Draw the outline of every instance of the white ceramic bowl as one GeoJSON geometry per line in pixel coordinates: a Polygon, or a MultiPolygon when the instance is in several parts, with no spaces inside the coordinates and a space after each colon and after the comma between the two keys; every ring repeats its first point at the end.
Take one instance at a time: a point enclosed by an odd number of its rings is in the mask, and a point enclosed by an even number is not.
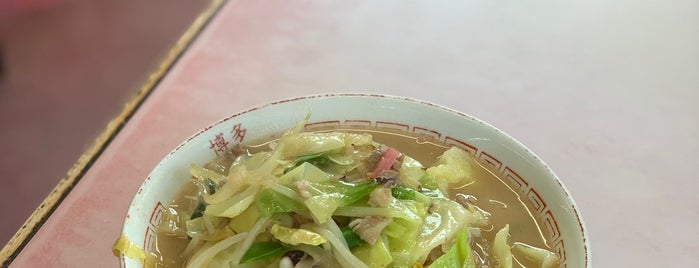
{"type": "MultiPolygon", "coordinates": [[[[397,97],[356,94],[340,94],[303,97],[279,101],[230,116],[202,130],[186,140],[171,152],[154,168],[133,199],[123,226],[123,234],[131,241],[147,251],[153,247],[154,230],[165,208],[181,186],[190,178],[188,168],[191,163],[203,164],[214,159],[217,154],[216,149],[225,144],[229,147],[239,142],[254,140],[281,133],[290,128],[310,111],[312,115],[310,124],[330,126],[355,125],[390,127],[433,136],[450,144],[459,146],[491,166],[531,205],[532,210],[544,223],[543,229],[552,239],[553,249],[562,261],[561,267],[590,267],[590,246],[581,216],[572,198],[562,183],[543,161],[518,141],[492,126],[468,115],[430,103],[397,97]]],[[[121,257],[121,267],[142,267],[138,260],[121,257]]]]}

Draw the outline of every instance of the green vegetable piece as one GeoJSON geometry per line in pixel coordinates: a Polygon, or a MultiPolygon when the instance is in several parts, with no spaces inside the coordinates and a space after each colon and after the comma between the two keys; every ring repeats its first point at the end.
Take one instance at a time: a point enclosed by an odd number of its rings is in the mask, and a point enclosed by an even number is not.
{"type": "Polygon", "coordinates": [[[283,174],[287,174],[290,171],[297,167],[296,165],[292,165],[294,166],[290,166],[286,168],[283,170],[283,174]]]}
{"type": "Polygon", "coordinates": [[[350,249],[354,248],[355,247],[367,244],[367,242],[360,238],[349,226],[346,226],[341,228],[342,234],[350,249]]]}
{"type": "Polygon", "coordinates": [[[223,217],[232,218],[237,216],[245,210],[255,201],[255,197],[259,189],[259,186],[250,186],[238,194],[236,194],[225,200],[221,202],[213,204],[208,205],[204,213],[211,216],[223,217]]]}
{"type": "Polygon", "coordinates": [[[388,247],[384,243],[383,239],[378,239],[374,245],[367,244],[360,246],[356,247],[352,252],[358,258],[368,266],[371,268],[381,268],[386,267],[394,261],[389,251],[388,247]]]}
{"type": "Polygon", "coordinates": [[[458,249],[459,256],[462,261],[462,267],[467,268],[476,268],[473,252],[470,247],[469,242],[469,233],[467,229],[463,229],[457,236],[457,241],[458,249]]]}
{"type": "Polygon", "coordinates": [[[322,168],[326,167],[330,164],[331,160],[326,156],[322,156],[315,158],[313,158],[303,162],[309,163],[317,167],[322,168]]]}
{"type": "Polygon", "coordinates": [[[338,195],[333,195],[330,194],[326,195],[321,195],[310,197],[303,203],[307,206],[315,220],[319,223],[324,223],[330,219],[337,208],[340,201],[338,195]]]}
{"type": "Polygon", "coordinates": [[[317,163],[323,164],[327,164],[328,162],[327,163],[328,160],[326,156],[329,152],[322,152],[320,153],[303,156],[300,157],[295,160],[295,164],[298,165],[302,164],[307,162],[315,165],[318,166],[317,163]]]}
{"type": "Polygon", "coordinates": [[[256,205],[252,205],[249,207],[238,216],[230,220],[228,227],[237,233],[247,232],[251,230],[254,225],[260,218],[259,214],[259,210],[256,205]]]}
{"type": "Polygon", "coordinates": [[[279,183],[285,185],[291,185],[294,181],[303,180],[316,182],[319,181],[324,181],[329,179],[333,177],[333,175],[325,172],[312,164],[307,162],[301,164],[285,174],[279,178],[279,183]]]}
{"type": "Polygon", "coordinates": [[[288,250],[285,246],[280,243],[272,241],[266,241],[264,242],[259,242],[252,244],[250,248],[246,251],[240,260],[239,264],[244,264],[249,262],[261,260],[275,257],[279,256],[283,254],[288,250]]]}
{"type": "Polygon", "coordinates": [[[392,222],[386,227],[385,232],[388,236],[392,251],[411,251],[415,247],[416,241],[418,235],[421,230],[421,226],[422,222],[412,222],[404,219],[398,218],[394,218],[392,222]]]}
{"type": "Polygon", "coordinates": [[[461,265],[459,261],[459,258],[456,251],[456,247],[452,247],[449,251],[445,253],[432,263],[429,267],[430,268],[442,268],[461,267],[461,265]]]}
{"type": "Polygon", "coordinates": [[[421,187],[422,185],[421,194],[429,198],[434,199],[443,199],[446,195],[443,193],[435,179],[428,173],[424,173],[426,174],[420,179],[421,187]]]}
{"type": "Polygon", "coordinates": [[[285,212],[299,212],[307,210],[304,205],[292,199],[269,188],[267,188],[260,193],[256,201],[256,205],[259,213],[261,217],[268,217],[276,213],[285,212]]]}
{"type": "Polygon", "coordinates": [[[204,181],[204,185],[205,185],[207,189],[209,194],[212,195],[216,192],[217,185],[214,181],[209,178],[206,178],[204,181]]]}
{"type": "Polygon", "coordinates": [[[417,191],[411,188],[399,185],[392,189],[391,189],[393,197],[398,199],[407,200],[415,200],[417,191]]]}
{"type": "Polygon", "coordinates": [[[447,268],[454,267],[475,268],[475,262],[472,251],[469,245],[469,234],[467,229],[461,229],[457,234],[455,244],[445,253],[432,263],[429,267],[432,268],[447,268]]]}
{"type": "Polygon", "coordinates": [[[206,204],[202,202],[200,202],[194,210],[194,211],[191,216],[190,219],[193,219],[198,218],[203,216],[203,212],[204,212],[206,208],[206,204]]]}
{"type": "Polygon", "coordinates": [[[319,223],[323,223],[330,219],[334,213],[338,208],[347,206],[361,200],[372,192],[376,188],[378,184],[373,180],[361,183],[350,183],[332,180],[327,180],[316,182],[308,182],[307,190],[312,197],[308,198],[304,203],[311,212],[315,220],[319,223]]]}
{"type": "Polygon", "coordinates": [[[436,181],[429,173],[425,173],[423,176],[419,181],[423,189],[436,190],[439,188],[439,187],[436,181]]]}
{"type": "Polygon", "coordinates": [[[295,160],[296,165],[297,164],[300,164],[306,162],[312,161],[316,159],[321,158],[327,152],[319,152],[321,153],[312,154],[299,157],[295,160]]]}
{"type": "Polygon", "coordinates": [[[399,218],[394,218],[392,223],[387,226],[384,231],[387,236],[390,251],[393,257],[394,261],[393,265],[396,267],[411,267],[415,259],[412,255],[414,250],[417,245],[417,239],[421,230],[422,222],[413,222],[399,218]]]}
{"type": "Polygon", "coordinates": [[[309,182],[310,186],[309,193],[314,196],[319,195],[339,195],[339,201],[338,206],[340,207],[352,204],[360,200],[371,193],[376,188],[378,184],[373,180],[361,183],[352,183],[330,180],[325,181],[315,182],[309,182]]]}
{"type": "Polygon", "coordinates": [[[327,164],[327,159],[323,160],[325,152],[315,154],[307,155],[299,157],[295,160],[294,159],[293,165],[290,166],[285,169],[283,173],[286,174],[290,171],[295,169],[296,168],[305,163],[315,164],[318,163],[323,164],[327,164]]]}
{"type": "Polygon", "coordinates": [[[426,195],[421,193],[414,189],[400,185],[392,189],[392,196],[397,199],[404,200],[413,200],[424,204],[428,206],[432,203],[433,199],[426,195]]]}

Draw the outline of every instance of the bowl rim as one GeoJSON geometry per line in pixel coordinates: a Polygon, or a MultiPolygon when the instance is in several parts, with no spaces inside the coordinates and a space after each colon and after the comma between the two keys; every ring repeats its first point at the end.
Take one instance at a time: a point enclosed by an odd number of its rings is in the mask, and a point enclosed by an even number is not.
{"type": "MultiPolygon", "coordinates": [[[[336,98],[351,97],[364,97],[380,99],[388,99],[398,101],[403,101],[427,106],[460,116],[478,123],[493,130],[504,138],[526,150],[526,153],[530,155],[533,159],[540,163],[544,169],[555,181],[567,200],[571,203],[573,213],[579,226],[583,244],[585,267],[590,268],[591,262],[592,252],[586,225],[583,220],[577,204],[567,188],[553,170],[534,152],[518,140],[496,127],[484,121],[465,113],[449,107],[422,100],[407,97],[385,94],[361,93],[327,93],[323,94],[315,94],[279,99],[249,108],[240,112],[230,115],[209,124],[184,140],[162,158],[159,161],[149,172],[147,176],[148,177],[165,162],[184,146],[197,137],[205,133],[210,129],[225,122],[245,114],[272,106],[285,103],[310,99],[336,98]]],[[[135,193],[128,207],[122,222],[121,234],[123,235],[126,231],[126,222],[129,213],[135,205],[136,197],[135,193]]],[[[141,191],[145,181],[139,185],[137,192],[141,191]]]]}

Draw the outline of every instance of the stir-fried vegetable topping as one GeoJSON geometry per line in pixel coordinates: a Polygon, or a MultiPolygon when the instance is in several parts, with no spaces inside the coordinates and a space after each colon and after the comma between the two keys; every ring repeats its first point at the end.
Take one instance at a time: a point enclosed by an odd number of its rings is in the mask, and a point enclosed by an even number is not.
{"type": "MultiPolygon", "coordinates": [[[[228,266],[261,267],[462,267],[471,268],[482,267],[505,268],[512,267],[512,254],[508,244],[509,226],[505,226],[497,234],[488,253],[494,257],[495,263],[485,263],[472,249],[470,230],[489,226],[488,214],[471,204],[463,204],[450,199],[450,187],[466,185],[472,181],[469,154],[455,146],[446,150],[430,168],[394,148],[374,142],[370,134],[300,132],[306,121],[302,121],[271,145],[272,150],[238,155],[231,167],[212,170],[192,164],[189,170],[200,189],[196,207],[186,222],[186,232],[191,241],[185,252],[187,267],[228,266]]],[[[554,254],[547,250],[519,245],[516,249],[549,267],[558,262],[554,254]]]]}

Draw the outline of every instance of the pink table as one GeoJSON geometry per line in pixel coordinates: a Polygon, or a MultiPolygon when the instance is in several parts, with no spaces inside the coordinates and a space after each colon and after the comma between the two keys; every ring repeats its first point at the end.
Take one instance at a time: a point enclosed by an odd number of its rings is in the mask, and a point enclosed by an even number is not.
{"type": "Polygon", "coordinates": [[[695,1],[500,1],[474,0],[447,3],[390,1],[336,1],[273,2],[228,1],[170,69],[151,91],[148,82],[141,96],[147,96],[137,109],[120,130],[113,124],[109,130],[119,130],[89,167],[75,171],[76,185],[29,240],[10,265],[14,267],[116,267],[118,262],[109,249],[120,231],[127,206],[143,179],[162,157],[192,133],[214,121],[247,108],[283,98],[327,92],[366,92],[404,96],[430,101],[471,114],[506,131],[534,150],[558,173],[578,203],[590,235],[595,266],[606,267],[699,267],[699,197],[696,179],[699,172],[699,123],[699,4],[695,1]]]}

